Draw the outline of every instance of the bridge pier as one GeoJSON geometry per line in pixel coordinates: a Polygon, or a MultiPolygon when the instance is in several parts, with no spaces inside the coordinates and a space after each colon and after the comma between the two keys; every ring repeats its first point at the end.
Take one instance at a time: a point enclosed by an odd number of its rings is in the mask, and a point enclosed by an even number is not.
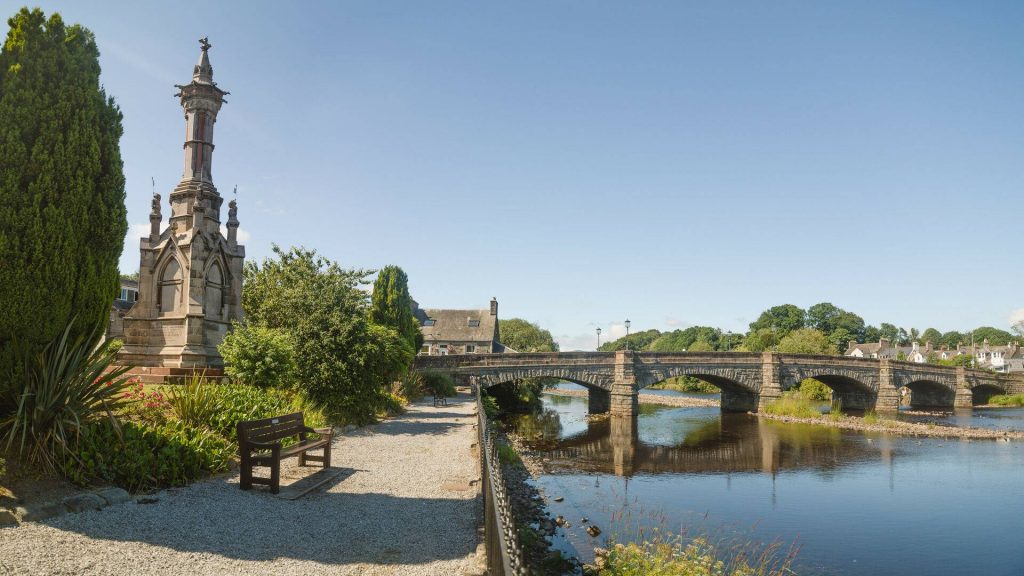
{"type": "Polygon", "coordinates": [[[956,386],[954,404],[954,408],[969,408],[973,406],[973,394],[971,390],[968,386],[966,375],[966,368],[963,366],[956,366],[956,386]]]}
{"type": "Polygon", "coordinates": [[[613,455],[613,467],[615,475],[629,477],[633,475],[638,435],[637,418],[610,418],[610,438],[613,455]]]}
{"type": "Polygon", "coordinates": [[[597,388],[588,388],[588,413],[592,415],[605,413],[609,412],[611,405],[611,400],[610,393],[605,390],[597,388]]]}
{"type": "Polygon", "coordinates": [[[613,382],[610,393],[610,412],[612,416],[635,418],[639,414],[638,392],[636,381],[633,351],[616,351],[613,375],[613,382]]]}
{"type": "MultiPolygon", "coordinates": [[[[777,353],[769,351],[764,351],[762,355],[761,365],[762,381],[759,394],[756,395],[756,403],[752,411],[757,412],[764,409],[767,405],[776,400],[782,395],[781,386],[781,374],[779,358],[777,353]]],[[[726,401],[725,394],[723,394],[722,401],[722,409],[726,410],[726,401]]]]}
{"type": "Polygon", "coordinates": [[[898,412],[901,400],[901,396],[893,381],[891,367],[888,359],[879,359],[879,384],[873,407],[876,412],[880,412],[891,413],[898,412]]]}

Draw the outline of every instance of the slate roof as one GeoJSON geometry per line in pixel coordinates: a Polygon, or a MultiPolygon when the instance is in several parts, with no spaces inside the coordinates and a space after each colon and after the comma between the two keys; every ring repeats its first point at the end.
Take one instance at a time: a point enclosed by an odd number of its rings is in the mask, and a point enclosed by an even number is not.
{"type": "Polygon", "coordinates": [[[497,334],[497,315],[491,315],[488,309],[467,310],[417,309],[415,315],[420,322],[422,333],[426,342],[436,341],[445,342],[495,342],[497,334]]]}

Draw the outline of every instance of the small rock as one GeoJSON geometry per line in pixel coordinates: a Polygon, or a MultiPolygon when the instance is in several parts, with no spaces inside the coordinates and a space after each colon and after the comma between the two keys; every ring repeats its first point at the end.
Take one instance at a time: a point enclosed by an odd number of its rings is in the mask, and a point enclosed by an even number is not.
{"type": "Polygon", "coordinates": [[[588,522],[588,518],[587,517],[583,517],[580,522],[584,524],[588,522]]]}
{"type": "Polygon", "coordinates": [[[558,526],[563,526],[567,523],[564,517],[560,515],[559,515],[555,518],[554,523],[558,526]]]}
{"type": "Polygon", "coordinates": [[[554,503],[555,502],[560,502],[564,501],[564,497],[560,496],[553,498],[554,503]]]}
{"type": "Polygon", "coordinates": [[[107,487],[96,491],[96,493],[106,501],[108,505],[119,504],[130,500],[130,496],[128,492],[121,488],[115,487],[107,487]]]}
{"type": "Polygon", "coordinates": [[[139,504],[153,504],[158,502],[160,498],[152,497],[140,497],[135,500],[139,504]]]}
{"type": "Polygon", "coordinates": [[[596,537],[601,534],[601,530],[595,525],[591,525],[586,527],[586,532],[592,537],[596,537]]]}
{"type": "Polygon", "coordinates": [[[99,510],[103,508],[107,505],[107,501],[98,494],[90,493],[84,493],[68,497],[63,500],[64,507],[70,512],[75,513],[79,513],[90,510],[99,510]]]}
{"type": "Polygon", "coordinates": [[[8,510],[0,510],[0,527],[11,526],[18,526],[18,520],[14,513],[8,510]]]}

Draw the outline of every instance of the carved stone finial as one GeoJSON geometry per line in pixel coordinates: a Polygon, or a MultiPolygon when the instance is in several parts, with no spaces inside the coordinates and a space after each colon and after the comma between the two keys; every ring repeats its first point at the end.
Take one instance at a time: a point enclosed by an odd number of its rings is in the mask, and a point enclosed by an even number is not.
{"type": "Polygon", "coordinates": [[[236,200],[232,199],[229,203],[229,209],[228,213],[229,221],[237,221],[237,204],[236,200]]]}
{"type": "Polygon", "coordinates": [[[161,211],[160,207],[161,195],[157,193],[154,193],[152,199],[152,215],[160,215],[161,211]]]}
{"type": "Polygon", "coordinates": [[[212,46],[209,42],[208,37],[204,37],[199,40],[199,41],[200,42],[202,51],[205,52],[209,50],[212,46]]]}

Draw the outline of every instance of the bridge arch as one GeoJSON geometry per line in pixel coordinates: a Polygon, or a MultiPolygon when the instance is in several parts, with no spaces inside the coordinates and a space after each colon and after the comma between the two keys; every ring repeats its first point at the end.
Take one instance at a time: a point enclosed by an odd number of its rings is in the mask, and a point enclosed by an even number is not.
{"type": "Polygon", "coordinates": [[[910,407],[915,408],[936,408],[951,409],[955,406],[956,391],[946,383],[931,379],[917,379],[908,381],[903,384],[910,392],[910,407]]]}
{"type": "Polygon", "coordinates": [[[729,369],[695,365],[677,365],[638,374],[637,381],[637,388],[642,389],[675,377],[692,377],[708,383],[719,389],[721,393],[721,410],[732,412],[741,412],[756,411],[758,402],[759,384],[751,382],[741,373],[729,369]]]}
{"type": "MultiPolygon", "coordinates": [[[[875,405],[877,394],[877,389],[873,389],[870,385],[857,378],[848,375],[829,373],[818,374],[813,373],[805,378],[819,381],[832,391],[832,400],[833,406],[837,406],[843,409],[860,410],[871,410],[875,405]]],[[[790,389],[795,387],[800,382],[790,385],[790,389]]]]}
{"type": "Polygon", "coordinates": [[[471,372],[481,388],[485,389],[507,383],[529,378],[552,378],[566,381],[583,386],[588,389],[598,389],[606,392],[610,391],[612,383],[610,375],[581,372],[565,367],[553,366],[549,367],[532,367],[520,368],[512,367],[484,370],[475,370],[471,372]]]}
{"type": "Polygon", "coordinates": [[[993,396],[1007,393],[1004,389],[995,384],[977,384],[971,388],[972,405],[983,405],[988,403],[989,399],[993,396]]]}

